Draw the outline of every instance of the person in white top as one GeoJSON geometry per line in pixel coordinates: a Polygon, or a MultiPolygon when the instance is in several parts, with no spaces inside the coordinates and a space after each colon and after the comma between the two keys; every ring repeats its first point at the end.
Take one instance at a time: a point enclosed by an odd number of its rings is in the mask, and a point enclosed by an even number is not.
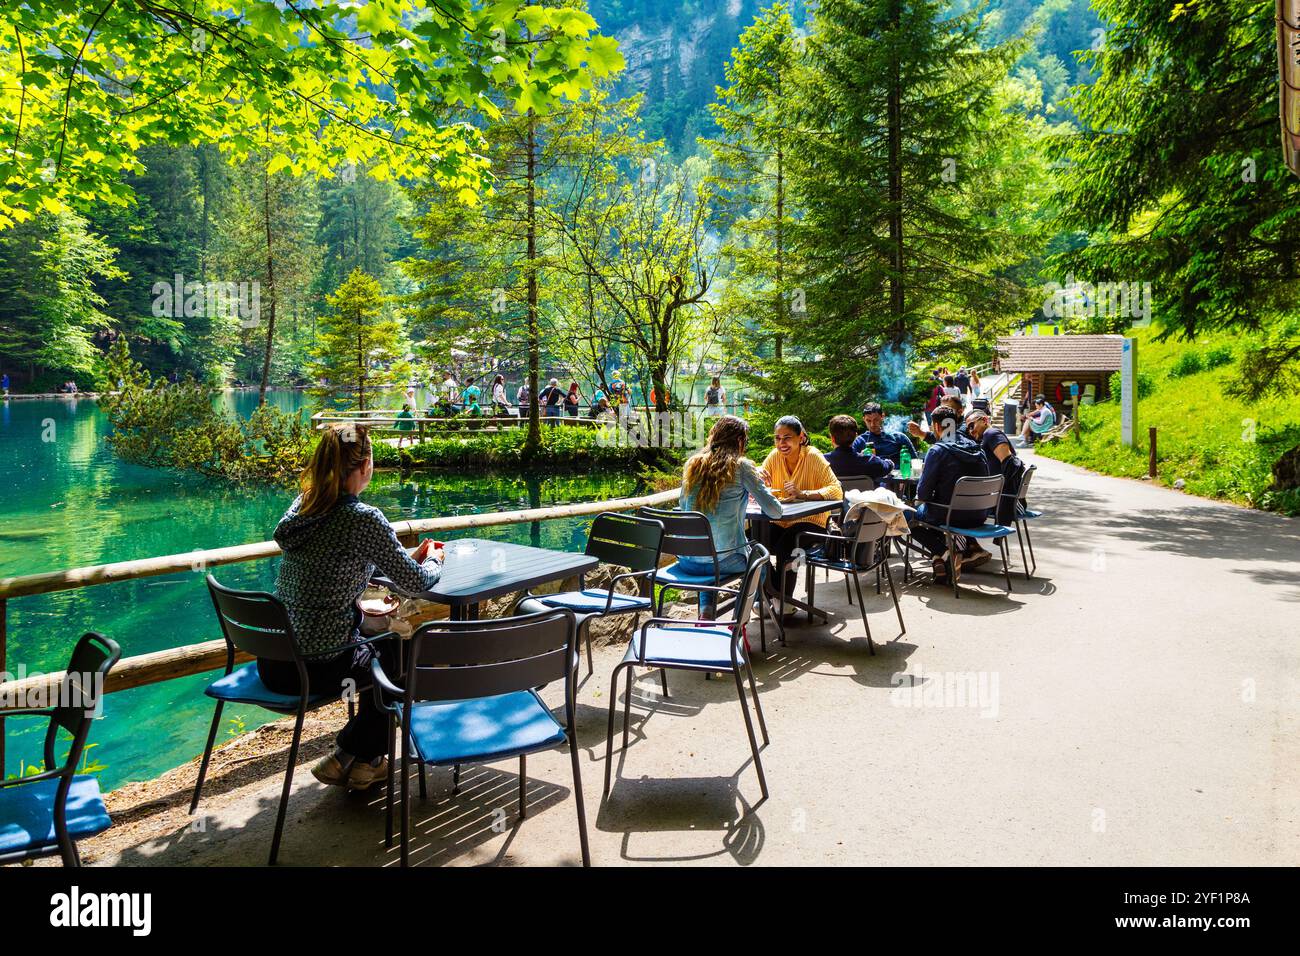
{"type": "Polygon", "coordinates": [[[492,387],[492,401],[494,406],[493,410],[494,414],[507,414],[510,410],[509,404],[507,398],[503,375],[499,374],[495,376],[492,387]]]}

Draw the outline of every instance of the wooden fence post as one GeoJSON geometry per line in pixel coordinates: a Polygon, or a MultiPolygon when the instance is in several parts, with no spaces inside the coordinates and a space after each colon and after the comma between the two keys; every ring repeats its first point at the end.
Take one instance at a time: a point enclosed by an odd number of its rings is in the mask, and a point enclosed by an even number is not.
{"type": "Polygon", "coordinates": [[[1157,477],[1157,428],[1153,426],[1149,428],[1149,450],[1148,473],[1149,478],[1154,479],[1157,477]]]}

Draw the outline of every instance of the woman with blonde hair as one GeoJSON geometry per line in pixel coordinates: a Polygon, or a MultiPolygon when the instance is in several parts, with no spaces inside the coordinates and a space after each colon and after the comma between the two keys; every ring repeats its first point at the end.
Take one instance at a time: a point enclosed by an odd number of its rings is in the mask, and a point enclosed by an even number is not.
{"type": "MultiPolygon", "coordinates": [[[[682,510],[703,513],[709,520],[718,559],[719,575],[743,573],[747,568],[748,545],[744,530],[745,515],[749,496],[753,495],[766,516],[775,517],[781,514],[781,505],[764,484],[756,465],[744,456],[747,447],[748,424],[737,416],[725,415],[718,419],[711,429],[705,446],[687,461],[683,473],[682,510]]],[[[715,567],[707,559],[682,557],[677,560],[681,570],[688,574],[712,576],[715,567]]],[[[713,592],[699,592],[700,617],[713,618],[718,597],[713,592]]]]}
{"type": "MultiPolygon", "coordinates": [[[[811,446],[808,434],[798,418],[787,414],[776,421],[774,428],[774,447],[763,462],[761,474],[766,485],[772,488],[783,502],[793,502],[843,499],[843,489],[831,466],[821,452],[811,446]]],[[[776,572],[783,571],[797,545],[799,532],[824,533],[830,513],[823,512],[800,519],[773,522],[771,548],[776,561],[776,572]]],[[[791,597],[797,574],[791,570],[781,579],[785,595],[791,597]]],[[[787,610],[787,617],[795,613],[794,608],[787,610]]]]}
{"type": "MultiPolygon", "coordinates": [[[[323,783],[364,790],[387,775],[388,721],[371,694],[371,661],[378,655],[388,673],[397,672],[397,646],[388,641],[360,644],[358,599],[377,569],[404,591],[425,592],[440,578],[442,551],[430,552],[431,541],[425,539],[409,556],[382,511],[358,500],[373,475],[372,445],[366,427],[349,423],[331,423],[321,433],[320,440],[300,480],[301,492],[275,528],[274,538],[284,552],[274,590],[287,609],[312,692],[329,692],[345,684],[355,692],[356,713],[337,736],[335,751],[312,767],[313,775],[323,783]]],[[[295,663],[258,659],[258,674],[272,692],[296,695],[301,692],[295,663]]]]}

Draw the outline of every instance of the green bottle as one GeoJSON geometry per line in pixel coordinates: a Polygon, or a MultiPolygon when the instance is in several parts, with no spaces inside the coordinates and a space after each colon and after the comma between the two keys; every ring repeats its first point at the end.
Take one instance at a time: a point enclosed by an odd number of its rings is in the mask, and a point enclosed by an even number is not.
{"type": "Polygon", "coordinates": [[[910,478],[912,471],[912,461],[911,456],[907,449],[903,448],[900,452],[899,469],[899,473],[902,478],[910,478]]]}

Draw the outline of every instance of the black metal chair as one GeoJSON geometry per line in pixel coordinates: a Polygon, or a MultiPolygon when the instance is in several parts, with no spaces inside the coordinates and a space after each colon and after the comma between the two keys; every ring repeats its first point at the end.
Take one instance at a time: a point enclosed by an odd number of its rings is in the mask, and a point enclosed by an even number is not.
{"type": "Polygon", "coordinates": [[[104,805],[96,776],[77,773],[92,722],[100,710],[104,679],[122,655],[117,642],[90,631],[77,642],[58,690],[54,707],[7,709],[3,712],[6,719],[24,716],[44,716],[49,719],[44,742],[44,771],[0,782],[0,865],[55,855],[60,855],[65,867],[81,866],[75,841],[105,831],[112,823],[104,805]],[[55,745],[60,729],[72,735],[71,745],[61,766],[56,759],[55,745]]]}
{"type": "MultiPolygon", "coordinates": [[[[806,538],[814,541],[806,549],[806,584],[809,604],[814,604],[815,568],[844,574],[847,591],[850,578],[857,593],[857,600],[868,641],[869,653],[874,656],[875,651],[858,575],[862,572],[884,572],[902,632],[906,632],[888,558],[889,548],[886,538],[887,524],[864,503],[853,507],[846,515],[846,531],[852,526],[852,536],[805,532],[799,534],[800,546],[806,538]]],[[[848,603],[854,603],[851,591],[848,603]]]]}
{"type": "MultiPolygon", "coordinates": [[[[377,658],[372,664],[375,697],[401,730],[401,866],[408,866],[410,823],[409,761],[412,749],[422,763],[453,767],[453,793],[459,789],[459,765],[519,757],[519,815],[526,817],[526,754],[552,749],[566,741],[570,750],[583,865],[590,865],[576,731],[576,617],[570,609],[561,608],[510,617],[477,621],[441,621],[424,624],[413,633],[403,689],[385,674],[377,658]],[[562,678],[565,683],[565,722],[557,721],[534,688],[562,678]]],[[[386,846],[392,847],[395,755],[390,742],[389,774],[386,801],[386,846]]]]}
{"type": "Polygon", "coordinates": [[[1036,568],[1036,564],[1028,522],[1041,517],[1044,513],[1029,508],[1027,504],[1027,494],[1033,476],[1037,469],[1037,465],[1030,465],[1023,474],[1018,491],[1013,494],[1004,491],[1001,496],[1004,501],[1009,498],[1015,499],[1013,503],[1015,517],[1013,523],[1022,555],[1026,578],[1031,580],[1036,568]],[[1025,550],[1027,543],[1029,549],[1027,558],[1025,550]]]}
{"type": "MultiPolygon", "coordinates": [[[[643,516],[662,522],[664,529],[660,553],[679,558],[688,557],[706,560],[713,565],[713,573],[709,575],[692,574],[681,569],[678,563],[659,568],[655,580],[660,590],[654,613],[663,616],[663,605],[668,589],[690,592],[712,591],[719,595],[719,612],[726,611],[723,597],[736,598],[743,572],[718,573],[719,560],[708,517],[702,513],[643,508],[639,513],[643,516]]],[[[759,620],[761,650],[766,654],[765,619],[771,616],[781,636],[784,631],[767,595],[760,592],[758,596],[761,612],[759,620]]]]}
{"type": "Polygon", "coordinates": [[[579,590],[545,595],[524,594],[519,601],[534,599],[547,607],[568,609],[575,614],[579,634],[585,641],[588,659],[588,674],[593,673],[594,663],[589,623],[596,618],[653,610],[654,586],[660,558],[664,527],[662,521],[604,511],[594,518],[584,553],[608,565],[629,568],[628,572],[616,574],[605,588],[585,588],[585,574],[579,578],[579,590]],[[615,587],[623,580],[637,581],[642,591],[635,595],[618,592],[615,587]]]}
{"type": "Polygon", "coordinates": [[[318,654],[304,656],[299,653],[290,620],[283,604],[273,593],[232,590],[223,586],[209,573],[207,583],[227,646],[226,672],[206,688],[205,694],[217,701],[189,811],[192,815],[197,808],[224,707],[227,702],[254,705],[281,715],[295,714],[296,718],[269,857],[270,866],[276,863],[298,752],[305,712],[342,698],[344,687],[311,689],[305,662],[313,657],[328,657],[353,649],[359,644],[375,643],[396,636],[389,632],[341,645],[318,654]],[[259,676],[256,662],[234,668],[235,651],[274,661],[293,662],[297,667],[301,691],[298,695],[276,693],[266,687],[259,676]]]}
{"type": "Polygon", "coordinates": [[[707,673],[730,670],[734,675],[753,758],[763,798],[769,794],[742,680],[742,666],[748,679],[764,745],[769,741],[745,640],[745,630],[769,555],[766,548],[756,544],[751,546],[749,562],[734,608],[734,619],[729,622],[686,620],[656,617],[645,623],[629,644],[622,662],[614,669],[610,684],[604,794],[609,794],[612,771],[612,745],[620,670],[626,670],[622,753],[628,750],[633,667],[702,671],[707,673]]]}
{"type": "Polygon", "coordinates": [[[961,559],[954,546],[956,536],[996,540],[1000,549],[1008,594],[1012,591],[1009,569],[1009,551],[1005,540],[1014,529],[995,523],[988,523],[975,527],[954,526],[949,522],[953,511],[985,511],[995,516],[1004,479],[999,475],[990,477],[961,477],[955,483],[950,500],[946,504],[926,503],[927,510],[943,511],[942,522],[917,518],[918,522],[943,532],[945,537],[948,571],[956,598],[960,597],[957,568],[961,559]]]}

